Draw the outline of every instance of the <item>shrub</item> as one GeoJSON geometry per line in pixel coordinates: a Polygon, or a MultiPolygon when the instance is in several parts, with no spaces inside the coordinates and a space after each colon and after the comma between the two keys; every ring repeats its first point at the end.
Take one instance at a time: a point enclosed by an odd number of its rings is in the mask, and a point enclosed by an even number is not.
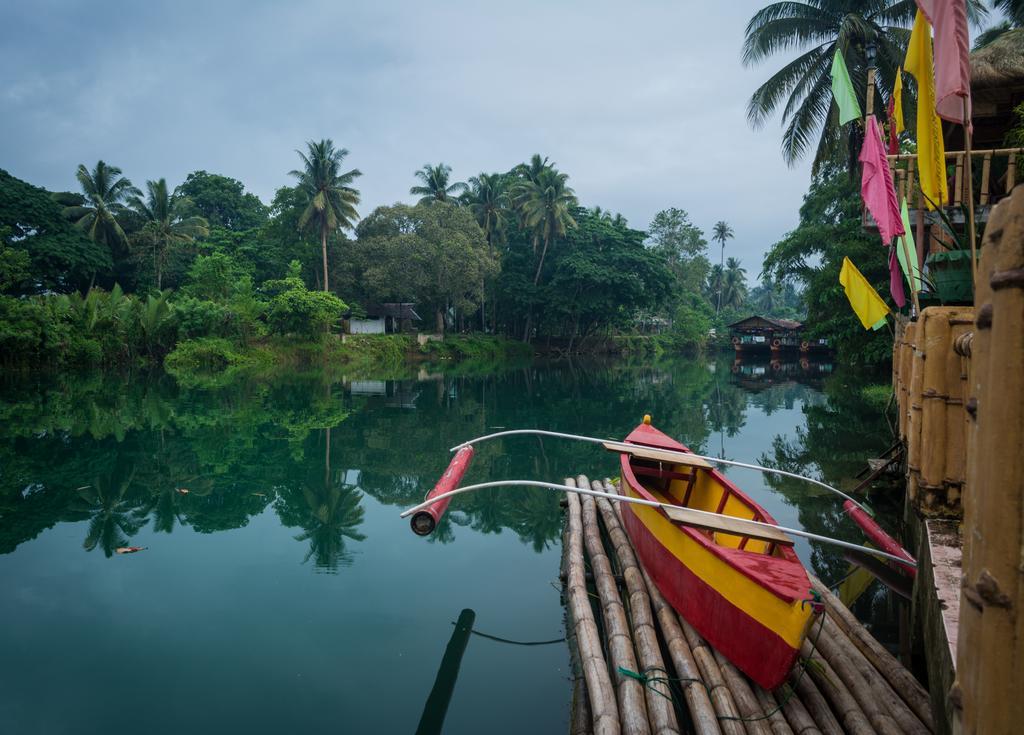
{"type": "Polygon", "coordinates": [[[290,276],[283,281],[284,288],[272,298],[267,315],[269,328],[273,333],[281,335],[292,335],[313,340],[321,339],[340,318],[347,309],[347,305],[336,296],[328,292],[310,291],[298,277],[290,276]]]}

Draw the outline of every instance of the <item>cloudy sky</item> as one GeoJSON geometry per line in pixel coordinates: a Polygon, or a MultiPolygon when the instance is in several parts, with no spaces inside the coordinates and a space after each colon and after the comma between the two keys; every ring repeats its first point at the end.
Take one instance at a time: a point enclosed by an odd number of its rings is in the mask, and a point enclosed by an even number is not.
{"type": "Polygon", "coordinates": [[[582,203],[623,213],[634,227],[645,228],[658,209],[680,206],[707,232],[719,218],[731,223],[737,235],[729,248],[756,277],[764,249],[795,225],[800,201],[809,181],[809,163],[789,170],[779,155],[779,123],[753,132],[744,118],[748,96],[781,62],[746,70],[739,61],[744,25],[761,2],[551,0],[532,2],[385,0],[203,1],[92,2],[35,0],[0,4],[0,169],[49,189],[72,189],[74,167],[101,159],[121,167],[136,184],[164,176],[173,187],[196,168],[230,175],[268,202],[299,162],[294,150],[309,139],[328,137],[351,152],[346,162],[361,170],[362,215],[379,205],[408,200],[414,171],[427,162],[448,162],[457,178],[506,169],[538,152],[567,172],[582,203]]]}

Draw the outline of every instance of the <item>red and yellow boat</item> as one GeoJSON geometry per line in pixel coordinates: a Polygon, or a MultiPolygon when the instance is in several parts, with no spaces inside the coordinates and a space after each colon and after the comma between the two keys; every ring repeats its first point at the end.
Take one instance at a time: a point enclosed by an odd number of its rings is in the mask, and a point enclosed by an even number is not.
{"type": "Polygon", "coordinates": [[[621,454],[621,494],[682,507],[678,509],[620,503],[624,524],[647,572],[668,602],[713,646],[755,682],[770,691],[783,683],[792,669],[812,620],[813,607],[806,603],[811,586],[807,573],[793,550],[793,540],[782,531],[745,522],[752,521],[778,525],[770,515],[707,462],[697,457],[681,459],[678,453],[691,453],[689,449],[650,425],[648,417],[620,443],[605,445],[621,454]]]}

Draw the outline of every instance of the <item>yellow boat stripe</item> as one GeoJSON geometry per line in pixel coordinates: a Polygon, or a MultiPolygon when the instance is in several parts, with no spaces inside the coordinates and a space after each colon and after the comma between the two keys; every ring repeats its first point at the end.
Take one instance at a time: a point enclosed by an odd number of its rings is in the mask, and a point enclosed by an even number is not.
{"type": "MultiPolygon", "coordinates": [[[[655,508],[633,504],[629,507],[660,543],[694,574],[721,594],[726,600],[769,629],[774,631],[791,647],[798,649],[803,641],[812,613],[810,606],[801,607],[801,601],[787,603],[746,576],[709,551],[672,523],[655,508]]],[[[635,492],[630,489],[630,494],[636,496],[635,492]]]]}

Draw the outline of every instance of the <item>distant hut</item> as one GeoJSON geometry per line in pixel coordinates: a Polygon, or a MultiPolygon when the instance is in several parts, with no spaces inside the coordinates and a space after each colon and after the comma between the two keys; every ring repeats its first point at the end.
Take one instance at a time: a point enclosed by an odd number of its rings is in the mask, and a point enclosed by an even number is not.
{"type": "Polygon", "coordinates": [[[415,303],[373,303],[363,305],[364,317],[358,317],[350,314],[348,318],[349,327],[348,331],[352,334],[379,334],[409,332],[413,330],[413,322],[421,321],[420,316],[414,310],[415,303]]]}
{"type": "Polygon", "coordinates": [[[787,319],[779,319],[754,315],[729,325],[732,343],[738,356],[747,353],[770,352],[774,357],[786,352],[796,352],[801,348],[803,324],[799,322],[787,319]]]}

